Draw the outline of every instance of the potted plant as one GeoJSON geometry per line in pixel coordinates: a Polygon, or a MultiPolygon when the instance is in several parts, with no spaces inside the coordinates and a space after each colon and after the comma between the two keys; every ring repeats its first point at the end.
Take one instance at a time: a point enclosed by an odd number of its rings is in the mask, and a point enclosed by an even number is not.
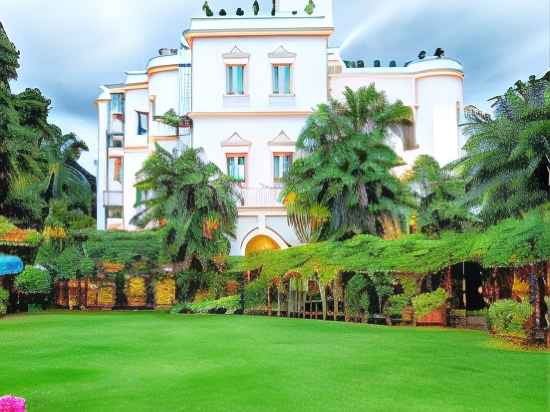
{"type": "Polygon", "coordinates": [[[214,15],[213,12],[208,4],[208,3],[206,0],[202,8],[203,11],[207,17],[212,17],[214,15]]]}
{"type": "Polygon", "coordinates": [[[313,0],[309,0],[309,1],[305,8],[305,12],[309,15],[312,15],[314,12],[316,6],[313,0]]]}
{"type": "Polygon", "coordinates": [[[411,301],[410,297],[404,294],[397,294],[389,297],[386,307],[384,309],[384,314],[386,315],[389,325],[398,324],[404,321],[404,313],[405,309],[409,306],[411,301]]]}
{"type": "Polygon", "coordinates": [[[433,292],[421,294],[411,299],[415,312],[415,318],[417,325],[444,326],[447,324],[447,306],[448,294],[444,289],[440,288],[433,292]]]}
{"type": "Polygon", "coordinates": [[[508,299],[500,300],[493,303],[488,310],[488,319],[490,332],[497,337],[514,343],[523,345],[527,343],[528,339],[528,323],[533,314],[533,306],[527,302],[518,302],[508,299]]]}

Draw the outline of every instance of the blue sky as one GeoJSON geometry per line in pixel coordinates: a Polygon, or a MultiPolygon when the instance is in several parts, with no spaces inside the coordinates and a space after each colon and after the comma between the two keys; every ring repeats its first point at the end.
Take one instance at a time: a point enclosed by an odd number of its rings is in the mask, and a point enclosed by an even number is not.
{"type": "MultiPolygon", "coordinates": [[[[188,27],[190,16],[199,14],[204,0],[1,0],[0,18],[9,36],[21,52],[21,66],[19,80],[11,85],[16,92],[32,86],[39,88],[53,101],[52,120],[66,132],[73,131],[88,142],[91,150],[81,161],[94,174],[93,160],[97,157],[97,138],[95,100],[101,84],[120,82],[126,70],[142,69],[148,59],[162,47],[177,47],[181,32],[188,27]]],[[[343,56],[350,59],[363,59],[371,65],[378,58],[385,64],[394,59],[401,64],[414,58],[421,49],[431,53],[438,47],[445,48],[447,56],[460,60],[465,66],[465,101],[488,111],[487,99],[503,92],[518,79],[525,79],[532,74],[541,75],[550,68],[550,0],[334,0],[336,33],[330,41],[331,45],[344,45],[343,56]]],[[[252,0],[208,0],[213,10],[225,8],[231,13],[237,8],[251,9],[252,0]]],[[[270,10],[271,0],[261,0],[264,10],[270,10]]],[[[295,0],[299,5],[307,0],[295,0]]]]}

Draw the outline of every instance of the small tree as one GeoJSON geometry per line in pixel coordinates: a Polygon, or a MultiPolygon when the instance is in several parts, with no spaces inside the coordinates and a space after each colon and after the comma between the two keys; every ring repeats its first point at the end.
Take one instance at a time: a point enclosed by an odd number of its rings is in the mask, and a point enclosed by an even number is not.
{"type": "Polygon", "coordinates": [[[437,235],[444,230],[461,230],[465,228],[476,220],[474,216],[462,202],[465,192],[465,185],[463,179],[453,173],[441,168],[438,162],[432,157],[425,155],[421,155],[416,160],[411,171],[405,179],[417,201],[417,222],[421,232],[430,235],[437,235]]]}
{"type": "Polygon", "coordinates": [[[368,284],[367,279],[361,274],[355,274],[346,286],[346,304],[349,314],[356,319],[358,319],[363,322],[368,313],[370,302],[367,288],[368,284]]]}
{"type": "Polygon", "coordinates": [[[370,278],[375,289],[378,299],[378,305],[379,313],[383,313],[383,308],[386,301],[389,296],[391,296],[394,291],[394,287],[393,286],[394,280],[388,273],[382,272],[376,272],[378,273],[369,274],[369,278],[370,278]]]}

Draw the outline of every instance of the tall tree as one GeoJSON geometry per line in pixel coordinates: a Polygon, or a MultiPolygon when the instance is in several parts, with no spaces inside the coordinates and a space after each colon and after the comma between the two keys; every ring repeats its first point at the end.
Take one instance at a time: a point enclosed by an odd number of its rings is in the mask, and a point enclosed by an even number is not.
{"type": "Polygon", "coordinates": [[[321,238],[339,237],[357,233],[382,234],[384,219],[401,219],[404,208],[412,205],[408,191],[401,181],[392,173],[392,169],[404,163],[386,143],[388,130],[392,126],[412,121],[412,110],[399,101],[390,104],[384,93],[378,91],[373,85],[354,91],[349,88],[345,89],[343,102],[332,100],[327,104],[321,104],[308,120],[304,129],[297,142],[297,148],[306,155],[295,162],[284,180],[285,185],[283,196],[291,207],[306,211],[318,205],[326,207],[331,214],[323,226],[321,238]]]}
{"type": "Polygon", "coordinates": [[[465,177],[467,188],[466,203],[480,209],[480,216],[488,225],[512,216],[519,216],[528,210],[550,200],[550,71],[543,78],[539,79],[532,75],[527,83],[519,81],[503,95],[493,99],[494,117],[489,118],[471,117],[465,128],[470,137],[464,148],[466,156],[449,165],[465,177]]]}
{"type": "Polygon", "coordinates": [[[419,230],[423,233],[430,235],[436,235],[444,230],[461,230],[475,220],[474,215],[461,203],[465,193],[464,180],[445,169],[441,168],[438,162],[430,156],[421,155],[416,160],[406,179],[417,201],[417,222],[419,230]]]}
{"type": "Polygon", "coordinates": [[[2,25],[0,23],[0,189],[0,215],[4,215],[19,223],[28,225],[35,224],[40,218],[45,203],[40,199],[42,171],[40,164],[40,142],[32,127],[28,127],[28,122],[34,117],[41,116],[29,111],[25,111],[26,105],[23,97],[11,95],[9,81],[17,79],[17,74],[19,53],[9,39],[2,25]]]}
{"type": "Polygon", "coordinates": [[[217,256],[229,253],[229,237],[234,237],[237,214],[236,200],[238,195],[234,181],[228,177],[214,164],[201,159],[202,149],[187,149],[180,155],[174,155],[157,145],[156,151],[145,163],[139,174],[141,178],[135,188],[149,194],[142,203],[144,210],[133,218],[132,222],[142,227],[152,224],[164,224],[166,249],[177,269],[186,270],[191,268],[207,270],[209,260],[217,256]]]}
{"type": "Polygon", "coordinates": [[[5,87],[9,90],[9,86],[8,81],[17,79],[17,70],[19,67],[19,52],[14,45],[9,39],[1,22],[0,23],[0,87],[5,87]]]}

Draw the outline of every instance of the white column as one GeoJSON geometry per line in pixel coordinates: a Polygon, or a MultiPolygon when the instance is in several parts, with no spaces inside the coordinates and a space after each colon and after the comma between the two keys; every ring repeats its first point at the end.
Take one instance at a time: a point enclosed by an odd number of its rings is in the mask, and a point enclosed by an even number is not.
{"type": "Polygon", "coordinates": [[[97,230],[106,230],[106,216],[104,204],[104,193],[107,189],[108,152],[107,141],[107,133],[109,126],[109,120],[108,122],[110,100],[106,99],[100,99],[97,101],[98,115],[98,149],[97,186],[97,230]]]}

